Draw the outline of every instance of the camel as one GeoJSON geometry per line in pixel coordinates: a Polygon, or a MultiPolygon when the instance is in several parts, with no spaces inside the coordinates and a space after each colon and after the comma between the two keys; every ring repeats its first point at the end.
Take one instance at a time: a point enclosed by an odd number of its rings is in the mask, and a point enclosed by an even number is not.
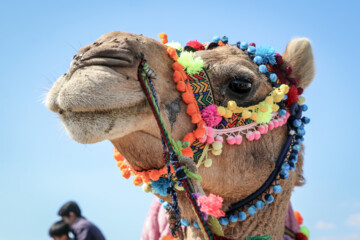
{"type": "MultiPolygon", "coordinates": [[[[160,169],[164,167],[163,151],[158,126],[139,81],[138,70],[142,57],[145,57],[148,65],[153,71],[153,81],[163,121],[173,139],[182,140],[186,134],[193,131],[195,124],[186,112],[187,106],[181,99],[181,95],[172,79],[174,74],[172,66],[174,62],[169,56],[167,51],[168,47],[159,41],[140,35],[115,31],[104,35],[93,43],[80,49],[74,58],[69,70],[57,80],[47,94],[46,105],[50,110],[58,114],[63,125],[70,137],[79,143],[90,144],[109,139],[116,149],[124,155],[131,168],[138,172],[154,169],[160,169]]],[[[221,210],[225,211],[232,204],[247,197],[261,187],[274,169],[278,157],[286,141],[289,126],[285,124],[263,134],[258,141],[244,141],[239,145],[223,144],[221,155],[207,154],[212,160],[212,167],[198,166],[197,173],[202,177],[201,186],[206,195],[211,193],[224,199],[221,210]]],[[[217,46],[205,45],[205,50],[195,52],[194,56],[202,59],[211,83],[217,106],[226,106],[227,101],[233,101],[240,107],[250,106],[264,100],[273,89],[266,75],[259,72],[257,64],[238,46],[227,44],[217,46]],[[250,91],[239,95],[228,90],[230,79],[250,79],[250,91]]],[[[268,234],[274,239],[282,239],[284,232],[284,221],[293,188],[304,184],[303,171],[303,149],[299,153],[296,171],[290,172],[288,180],[279,180],[283,193],[274,195],[273,203],[243,221],[239,221],[222,226],[224,237],[231,239],[243,239],[247,236],[260,236],[268,234]]],[[[311,45],[307,38],[295,38],[289,42],[282,56],[282,61],[293,69],[289,76],[297,79],[296,87],[306,89],[314,78],[314,63],[311,45]]],[[[192,208],[183,191],[177,190],[181,218],[196,221],[192,208]]],[[[204,239],[201,230],[191,225],[185,229],[185,239],[204,239]]],[[[171,202],[171,198],[156,194],[160,199],[171,202]]]]}

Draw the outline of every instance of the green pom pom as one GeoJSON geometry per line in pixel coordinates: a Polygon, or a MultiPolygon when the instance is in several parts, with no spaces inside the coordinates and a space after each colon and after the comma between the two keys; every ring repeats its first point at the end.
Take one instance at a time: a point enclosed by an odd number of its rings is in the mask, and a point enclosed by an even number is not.
{"type": "Polygon", "coordinates": [[[166,46],[171,47],[177,50],[181,51],[182,49],[182,47],[180,43],[178,42],[177,42],[171,41],[173,42],[169,42],[165,44],[166,46]]]}
{"type": "Polygon", "coordinates": [[[272,118],[272,103],[271,105],[266,103],[264,100],[263,102],[259,103],[259,107],[256,111],[258,114],[258,119],[256,119],[256,122],[259,123],[269,123],[272,118]],[[266,112],[261,112],[260,110],[261,106],[266,106],[268,107],[266,112]]]}
{"type": "Polygon", "coordinates": [[[195,74],[200,72],[203,68],[204,64],[204,62],[200,57],[196,57],[195,59],[195,53],[193,52],[182,52],[178,60],[179,63],[184,66],[184,69],[186,69],[187,73],[191,74],[195,74]]]}
{"type": "Polygon", "coordinates": [[[306,226],[301,226],[300,229],[301,234],[302,232],[308,239],[310,236],[310,232],[306,226]]]}
{"type": "Polygon", "coordinates": [[[182,142],[182,147],[184,148],[188,148],[186,147],[190,146],[190,143],[186,141],[184,142],[182,142]]]}

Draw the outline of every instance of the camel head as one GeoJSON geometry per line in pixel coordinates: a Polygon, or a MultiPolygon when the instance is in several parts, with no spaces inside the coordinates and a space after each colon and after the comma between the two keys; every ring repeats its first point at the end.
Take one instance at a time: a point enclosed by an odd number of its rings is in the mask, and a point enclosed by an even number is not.
{"type": "MultiPolygon", "coordinates": [[[[138,70],[140,62],[144,57],[156,76],[153,81],[161,112],[167,128],[175,140],[183,140],[185,135],[194,130],[194,121],[187,113],[187,106],[182,100],[181,94],[173,80],[174,76],[173,61],[169,56],[165,45],[153,39],[134,34],[119,32],[112,32],[102,36],[92,44],[81,48],[75,56],[67,73],[61,76],[54,84],[46,97],[46,106],[60,116],[61,121],[70,137],[79,142],[86,144],[99,142],[108,139],[126,158],[133,169],[137,171],[159,169],[164,166],[159,130],[138,78],[138,70]]],[[[244,141],[239,145],[223,144],[221,155],[209,152],[207,157],[212,159],[212,167],[199,166],[198,172],[202,177],[201,185],[206,193],[213,193],[224,198],[223,211],[233,203],[245,198],[258,189],[266,180],[273,170],[277,159],[287,138],[288,128],[286,124],[264,134],[256,141],[244,141]]],[[[239,46],[226,44],[205,44],[205,50],[195,51],[195,57],[200,57],[203,61],[211,86],[216,105],[226,107],[230,100],[239,108],[245,108],[263,101],[274,89],[267,75],[260,72],[259,67],[239,46]]],[[[274,203],[245,222],[240,222],[224,227],[225,236],[236,237],[245,235],[270,234],[276,239],[280,238],[283,227],[283,221],[277,219],[284,219],[288,202],[294,186],[302,184],[302,153],[300,153],[297,168],[286,181],[280,180],[282,184],[283,194],[275,196],[274,203]]],[[[314,78],[314,64],[311,46],[307,39],[299,38],[289,42],[281,58],[285,66],[291,66],[292,71],[283,69],[290,78],[295,79],[292,85],[296,88],[306,89],[314,78]]],[[[194,217],[180,192],[179,198],[182,215],[192,221],[194,217]]],[[[193,229],[193,236],[197,236],[197,230],[193,229]]]]}

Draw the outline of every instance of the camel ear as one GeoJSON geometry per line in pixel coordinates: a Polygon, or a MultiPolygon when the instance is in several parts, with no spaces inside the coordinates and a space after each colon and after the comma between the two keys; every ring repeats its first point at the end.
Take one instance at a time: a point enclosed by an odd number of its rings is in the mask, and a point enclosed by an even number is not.
{"type": "Polygon", "coordinates": [[[314,59],[312,49],[310,42],[307,38],[295,38],[289,42],[283,55],[283,59],[288,66],[289,64],[292,68],[292,72],[291,77],[296,78],[299,82],[297,86],[304,89],[309,86],[312,81],[314,77],[315,73],[314,59]]]}

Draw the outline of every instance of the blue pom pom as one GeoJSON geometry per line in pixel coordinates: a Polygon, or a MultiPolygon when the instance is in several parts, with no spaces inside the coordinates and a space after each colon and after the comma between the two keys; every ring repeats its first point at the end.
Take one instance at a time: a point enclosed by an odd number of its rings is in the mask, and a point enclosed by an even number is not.
{"type": "Polygon", "coordinates": [[[253,59],[254,63],[257,63],[255,64],[259,65],[263,63],[263,61],[262,57],[258,56],[257,56],[253,59]]]}
{"type": "Polygon", "coordinates": [[[253,205],[251,205],[248,210],[249,215],[251,215],[251,216],[255,214],[257,211],[256,207],[253,205]]]}
{"type": "Polygon", "coordinates": [[[259,67],[259,71],[264,74],[267,73],[267,67],[264,65],[260,65],[259,67]]]}
{"type": "Polygon", "coordinates": [[[289,161],[289,165],[290,165],[289,171],[294,171],[296,169],[296,165],[293,161],[289,161]]]}
{"type": "Polygon", "coordinates": [[[228,218],[224,217],[221,217],[219,220],[220,224],[224,226],[228,225],[229,223],[229,222],[228,218]]]}
{"type": "Polygon", "coordinates": [[[302,116],[302,121],[305,125],[306,124],[310,123],[310,118],[304,116],[303,118],[302,116]]]}
{"type": "Polygon", "coordinates": [[[159,202],[162,203],[164,202],[162,199],[158,198],[159,202]]]}
{"type": "Polygon", "coordinates": [[[180,221],[183,226],[189,227],[190,226],[190,222],[183,218],[180,220],[180,221]]]}
{"type": "Polygon", "coordinates": [[[166,209],[169,205],[169,203],[167,202],[163,202],[162,205],[162,207],[166,209]]]}
{"type": "Polygon", "coordinates": [[[292,153],[290,155],[290,159],[295,159],[293,158],[297,159],[298,158],[298,154],[292,153]]]}
{"type": "Polygon", "coordinates": [[[246,42],[241,42],[240,44],[240,48],[243,50],[247,49],[248,47],[248,43],[246,42]]]}
{"type": "Polygon", "coordinates": [[[275,83],[277,80],[277,75],[275,73],[271,73],[269,77],[271,82],[275,83]]]}
{"type": "Polygon", "coordinates": [[[295,144],[293,147],[294,150],[300,151],[301,147],[301,145],[299,144],[295,144]]]}
{"type": "Polygon", "coordinates": [[[279,112],[278,112],[280,116],[285,116],[286,114],[286,110],[284,109],[280,109],[279,112]]]}
{"type": "Polygon", "coordinates": [[[296,164],[298,160],[296,159],[292,159],[288,161],[288,162],[290,166],[291,167],[292,167],[296,164]]]}
{"type": "Polygon", "coordinates": [[[288,163],[287,164],[286,162],[282,164],[281,169],[287,171],[288,171],[290,167],[288,163]]]}
{"type": "Polygon", "coordinates": [[[297,130],[297,134],[300,136],[304,136],[305,134],[306,133],[304,128],[298,128],[297,130]]]}
{"type": "Polygon", "coordinates": [[[229,218],[230,222],[234,222],[233,223],[238,221],[238,216],[236,214],[232,214],[232,216],[231,214],[229,218]]]}
{"type": "Polygon", "coordinates": [[[297,128],[300,127],[302,123],[299,119],[295,119],[292,124],[293,126],[297,128]]]}
{"type": "Polygon", "coordinates": [[[228,43],[228,37],[227,36],[223,36],[221,39],[222,42],[224,43],[228,43]]]}
{"type": "Polygon", "coordinates": [[[301,105],[302,111],[304,111],[304,112],[308,110],[308,106],[306,104],[302,104],[304,105],[301,105]]]}
{"type": "Polygon", "coordinates": [[[265,197],[265,202],[269,204],[273,202],[274,201],[274,197],[270,194],[266,194],[265,197]]]}
{"type": "Polygon", "coordinates": [[[288,98],[287,94],[284,94],[284,96],[283,100],[286,100],[288,98]]]}
{"type": "Polygon", "coordinates": [[[255,54],[256,50],[257,49],[253,46],[249,46],[247,50],[249,52],[247,53],[255,54]]]}
{"type": "Polygon", "coordinates": [[[302,137],[296,139],[296,143],[299,144],[304,142],[304,138],[302,137]]]}
{"type": "Polygon", "coordinates": [[[212,40],[213,42],[218,43],[220,41],[220,37],[218,36],[214,36],[212,40]]]}
{"type": "Polygon", "coordinates": [[[242,212],[239,212],[238,216],[239,214],[239,220],[243,221],[246,220],[247,216],[245,212],[244,211],[240,211],[242,212]]]}
{"type": "Polygon", "coordinates": [[[269,64],[274,65],[276,62],[275,55],[275,51],[272,47],[266,46],[260,46],[256,51],[256,56],[261,56],[263,59],[265,64],[266,63],[271,63],[269,64]]]}
{"type": "Polygon", "coordinates": [[[255,205],[257,209],[263,209],[265,204],[264,201],[260,200],[258,200],[255,205]]]}
{"type": "Polygon", "coordinates": [[[280,173],[280,178],[283,179],[288,179],[289,178],[289,174],[288,171],[284,170],[283,169],[280,173]]]}
{"type": "Polygon", "coordinates": [[[197,222],[194,222],[193,225],[196,229],[199,229],[199,226],[197,222]]]}
{"type": "Polygon", "coordinates": [[[282,192],[282,188],[281,185],[277,184],[273,186],[273,192],[277,194],[282,192]]]}

